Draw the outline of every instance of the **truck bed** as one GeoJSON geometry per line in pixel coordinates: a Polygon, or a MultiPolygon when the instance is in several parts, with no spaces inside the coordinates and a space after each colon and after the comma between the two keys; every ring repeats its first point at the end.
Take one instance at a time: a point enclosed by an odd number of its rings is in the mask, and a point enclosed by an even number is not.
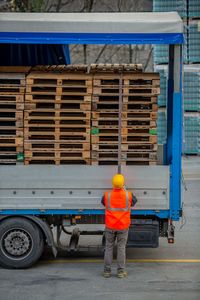
{"type": "MultiPolygon", "coordinates": [[[[77,165],[69,166],[51,166],[32,165],[28,166],[0,166],[0,211],[1,215],[5,210],[33,210],[38,209],[42,211],[47,209],[70,210],[76,209],[81,210],[89,209],[95,210],[102,210],[101,198],[104,192],[112,189],[111,182],[112,177],[116,172],[116,166],[83,166],[77,165]]],[[[169,210],[169,166],[122,166],[122,173],[125,177],[127,189],[133,191],[138,200],[134,210],[169,210]]]]}

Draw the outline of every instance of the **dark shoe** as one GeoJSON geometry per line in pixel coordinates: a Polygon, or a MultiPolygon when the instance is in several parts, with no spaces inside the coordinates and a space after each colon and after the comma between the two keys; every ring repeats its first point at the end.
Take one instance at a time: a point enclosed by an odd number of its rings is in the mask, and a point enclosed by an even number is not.
{"type": "Polygon", "coordinates": [[[123,278],[127,277],[128,273],[127,272],[123,270],[119,270],[117,273],[117,277],[119,278],[123,278]]]}
{"type": "Polygon", "coordinates": [[[108,278],[111,277],[111,271],[109,270],[104,270],[102,275],[104,278],[108,278]]]}

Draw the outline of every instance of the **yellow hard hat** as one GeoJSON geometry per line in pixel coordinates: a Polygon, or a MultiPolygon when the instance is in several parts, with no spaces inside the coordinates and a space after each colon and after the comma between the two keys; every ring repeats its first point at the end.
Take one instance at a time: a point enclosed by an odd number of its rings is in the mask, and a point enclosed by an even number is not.
{"type": "Polygon", "coordinates": [[[124,185],[124,176],[120,174],[115,174],[117,175],[114,175],[112,179],[112,183],[113,187],[117,189],[121,189],[124,185]]]}

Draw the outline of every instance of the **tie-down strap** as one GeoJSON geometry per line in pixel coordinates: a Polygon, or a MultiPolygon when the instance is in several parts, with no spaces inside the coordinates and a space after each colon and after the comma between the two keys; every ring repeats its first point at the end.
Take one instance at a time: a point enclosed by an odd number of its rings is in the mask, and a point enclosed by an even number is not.
{"type": "Polygon", "coordinates": [[[110,200],[111,196],[111,193],[108,193],[108,198],[107,209],[111,211],[120,211],[118,212],[122,211],[125,212],[130,211],[129,202],[129,194],[127,190],[126,193],[126,206],[123,208],[115,208],[117,207],[113,208],[111,206],[111,198],[110,200]]]}

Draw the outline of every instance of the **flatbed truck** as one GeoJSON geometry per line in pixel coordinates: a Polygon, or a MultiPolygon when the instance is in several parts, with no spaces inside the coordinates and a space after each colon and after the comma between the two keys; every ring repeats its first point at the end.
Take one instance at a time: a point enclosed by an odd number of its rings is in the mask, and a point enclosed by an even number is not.
{"type": "Polygon", "coordinates": [[[103,230],[97,230],[86,231],[81,230],[81,224],[104,224],[104,208],[101,204],[101,197],[106,190],[111,190],[111,177],[119,171],[125,176],[127,189],[134,192],[138,200],[137,204],[131,212],[132,219],[127,247],[159,247],[159,237],[166,237],[169,243],[174,243],[174,228],[173,221],[179,221],[182,215],[181,192],[182,104],[182,46],[184,42],[183,27],[182,21],[177,13],[100,13],[80,14],[62,13],[58,14],[50,13],[0,13],[0,44],[57,44],[62,45],[81,44],[165,44],[169,46],[167,121],[167,142],[162,148],[162,165],[148,166],[114,166],[67,165],[63,166],[41,165],[12,165],[0,165],[0,264],[7,268],[26,268],[31,266],[40,258],[45,244],[51,248],[55,257],[58,247],[62,247],[60,237],[62,232],[70,236],[69,246],[64,249],[71,251],[79,250],[79,238],[81,234],[93,235],[98,234],[102,235],[102,246],[104,245],[103,230]],[[55,242],[52,231],[53,227],[57,227],[57,243],[55,242]]]}

